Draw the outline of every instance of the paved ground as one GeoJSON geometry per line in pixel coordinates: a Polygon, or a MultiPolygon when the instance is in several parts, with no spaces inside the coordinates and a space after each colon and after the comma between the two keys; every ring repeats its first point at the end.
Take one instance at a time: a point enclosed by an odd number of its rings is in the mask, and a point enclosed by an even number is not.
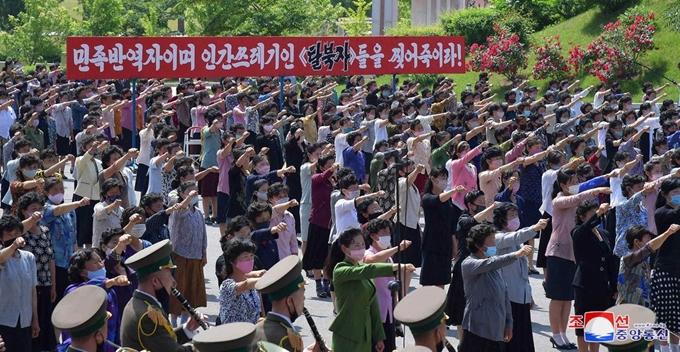
{"type": "MultiPolygon", "coordinates": [[[[541,285],[542,275],[529,276],[536,305],[532,313],[535,350],[540,352],[553,350],[549,340],[551,336],[548,315],[548,301],[545,296],[541,285]]],[[[208,306],[198,310],[210,316],[213,322],[219,311],[219,290],[214,270],[216,258],[222,253],[219,242],[219,229],[217,225],[207,226],[208,240],[208,263],[204,269],[205,281],[207,293],[208,306]]],[[[305,305],[312,315],[321,334],[330,347],[331,333],[328,329],[333,319],[331,299],[320,299],[316,297],[313,280],[309,279],[311,289],[306,290],[306,300],[305,305]]],[[[295,323],[300,329],[306,346],[315,341],[304,317],[299,317],[295,323]]],[[[454,327],[448,331],[448,340],[455,348],[458,344],[458,335],[454,327]]],[[[73,191],[73,183],[72,179],[65,182],[66,192],[68,201],[73,191]]],[[[412,336],[407,328],[405,342],[406,346],[413,345],[414,341],[412,336]]],[[[415,274],[411,284],[411,289],[419,288],[418,281],[419,269],[415,274]]],[[[576,338],[572,330],[567,333],[571,341],[575,343],[576,338]]],[[[397,338],[397,346],[402,346],[404,338],[397,338]]],[[[424,221],[421,217],[421,227],[424,221]]],[[[337,351],[341,352],[351,352],[349,351],[337,351]]]]}

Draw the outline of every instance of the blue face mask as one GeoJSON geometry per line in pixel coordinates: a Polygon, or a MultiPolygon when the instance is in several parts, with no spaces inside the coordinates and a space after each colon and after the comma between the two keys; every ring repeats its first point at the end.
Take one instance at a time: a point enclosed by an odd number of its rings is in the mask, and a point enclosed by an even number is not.
{"type": "Polygon", "coordinates": [[[348,133],[352,132],[353,129],[351,128],[344,128],[343,131],[343,133],[348,133]]]}
{"type": "Polygon", "coordinates": [[[470,121],[470,126],[471,128],[475,128],[478,127],[478,122],[476,121],[472,121],[471,123],[470,121]]]}
{"type": "Polygon", "coordinates": [[[668,153],[668,149],[662,148],[660,148],[659,151],[659,155],[662,155],[666,153],[667,151],[668,153]]]}
{"type": "Polygon", "coordinates": [[[561,168],[561,166],[554,166],[552,169],[556,171],[560,170],[561,168]]]}
{"type": "Polygon", "coordinates": [[[671,201],[670,202],[671,204],[676,206],[680,206],[680,195],[675,195],[671,197],[671,201]]]}
{"type": "Polygon", "coordinates": [[[117,195],[115,196],[111,196],[107,198],[107,202],[109,203],[113,203],[121,197],[117,195]]]}
{"type": "Polygon", "coordinates": [[[624,131],[614,131],[614,136],[617,138],[622,138],[623,132],[624,131]]]}
{"type": "Polygon", "coordinates": [[[488,257],[492,257],[496,255],[497,250],[495,246],[487,246],[487,250],[485,252],[484,250],[484,254],[488,259],[488,257]]]}
{"type": "Polygon", "coordinates": [[[531,112],[529,111],[524,111],[524,115],[525,117],[529,117],[531,114],[531,112]]]}
{"type": "Polygon", "coordinates": [[[97,278],[104,277],[106,276],[106,272],[105,268],[102,267],[102,268],[96,271],[87,271],[87,275],[90,280],[97,278]]]}

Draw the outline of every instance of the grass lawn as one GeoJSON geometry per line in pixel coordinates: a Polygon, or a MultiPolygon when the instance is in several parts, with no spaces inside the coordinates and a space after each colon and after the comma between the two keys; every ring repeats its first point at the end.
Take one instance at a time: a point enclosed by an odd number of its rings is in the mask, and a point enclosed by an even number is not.
{"type": "MultiPolygon", "coordinates": [[[[565,52],[577,44],[586,47],[595,37],[599,36],[607,23],[616,21],[616,18],[626,10],[610,13],[603,13],[598,9],[592,9],[588,11],[559,24],[547,28],[534,34],[533,41],[539,44],[544,43],[544,38],[553,37],[559,35],[565,52]]],[[[680,40],[680,33],[664,26],[664,19],[659,17],[667,11],[669,4],[668,0],[644,0],[640,3],[656,14],[658,26],[654,38],[655,43],[661,49],[649,52],[641,59],[642,63],[666,76],[680,81],[680,74],[677,67],[680,57],[676,55],[677,45],[680,40]]],[[[629,92],[633,95],[634,101],[640,102],[643,94],[640,90],[642,83],[649,81],[656,86],[663,85],[667,80],[648,70],[644,69],[641,75],[633,80],[622,81],[623,90],[629,92]]],[[[478,76],[477,72],[469,72],[464,74],[452,75],[447,75],[454,79],[457,84],[455,91],[459,93],[464,90],[467,83],[475,84],[478,76]]],[[[535,80],[531,78],[531,69],[535,61],[534,55],[530,54],[528,68],[521,73],[528,77],[533,85],[539,86],[541,92],[546,92],[548,80],[535,80]]],[[[493,85],[492,91],[500,96],[509,88],[504,86],[505,78],[495,74],[490,78],[493,85]]],[[[598,79],[586,72],[575,77],[581,81],[580,86],[584,88],[599,83],[598,79]]],[[[377,80],[379,84],[391,84],[391,76],[380,76],[377,80]]],[[[677,96],[677,89],[670,87],[664,91],[674,100],[677,96]]],[[[402,82],[410,76],[401,74],[398,79],[402,82]]]]}

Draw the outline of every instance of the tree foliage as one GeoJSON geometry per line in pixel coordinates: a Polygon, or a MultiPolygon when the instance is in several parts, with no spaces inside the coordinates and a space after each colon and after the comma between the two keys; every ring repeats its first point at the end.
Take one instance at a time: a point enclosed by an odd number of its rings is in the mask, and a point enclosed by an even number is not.
{"type": "Polygon", "coordinates": [[[371,7],[371,3],[366,0],[355,0],[353,3],[357,9],[345,8],[345,16],[342,20],[340,26],[344,29],[348,36],[364,36],[371,33],[371,24],[367,15],[367,14],[371,7]]]}
{"type": "Polygon", "coordinates": [[[331,4],[330,0],[260,0],[256,1],[246,0],[180,0],[175,9],[186,17],[187,34],[192,35],[215,36],[223,35],[228,36],[280,36],[333,34],[336,27],[336,23],[342,12],[342,7],[331,4]]]}
{"type": "Polygon", "coordinates": [[[81,23],[81,34],[92,36],[116,36],[121,34],[124,21],[124,8],[122,0],[79,0],[83,10],[76,9],[82,13],[83,20],[81,23]]]}
{"type": "Polygon", "coordinates": [[[20,13],[24,11],[25,5],[24,0],[0,0],[0,30],[4,30],[7,31],[12,29],[13,27],[9,21],[9,17],[12,16],[16,17],[20,13]]]}
{"type": "Polygon", "coordinates": [[[27,63],[32,63],[44,60],[54,60],[60,57],[66,37],[72,33],[75,26],[75,22],[66,9],[60,6],[60,0],[25,0],[25,11],[16,16],[9,16],[9,22],[14,29],[8,33],[4,33],[0,39],[10,56],[18,58],[27,63]]]}

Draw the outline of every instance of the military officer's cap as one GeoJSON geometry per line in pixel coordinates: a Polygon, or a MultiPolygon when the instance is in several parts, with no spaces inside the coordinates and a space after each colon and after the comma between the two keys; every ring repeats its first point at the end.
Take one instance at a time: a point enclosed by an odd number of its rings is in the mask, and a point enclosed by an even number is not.
{"type": "Polygon", "coordinates": [[[398,351],[401,352],[430,352],[432,351],[428,348],[423,346],[410,346],[398,351]]]}
{"type": "Polygon", "coordinates": [[[259,347],[259,352],[288,352],[287,350],[279,346],[269,342],[263,341],[257,343],[258,349],[259,347]]]}
{"type": "Polygon", "coordinates": [[[394,310],[394,318],[409,327],[412,333],[416,334],[426,332],[434,329],[444,322],[446,318],[444,311],[446,299],[445,291],[435,286],[428,286],[419,288],[406,296],[397,304],[394,310]]]}
{"type": "Polygon", "coordinates": [[[256,326],[251,323],[239,322],[241,323],[232,323],[221,325],[200,333],[193,338],[193,346],[200,352],[248,352],[254,340],[256,330],[256,326]]]}
{"type": "Polygon", "coordinates": [[[306,283],[302,274],[302,263],[300,259],[297,255],[290,255],[277,263],[262,276],[258,281],[254,287],[263,294],[269,294],[270,298],[275,301],[289,296],[305,285],[306,283]]]}
{"type": "Polygon", "coordinates": [[[105,290],[97,286],[91,285],[85,285],[76,289],[67,295],[58,303],[53,311],[51,319],[52,323],[56,328],[66,331],[74,338],[84,337],[92,334],[97,331],[105,325],[111,315],[107,310],[107,294],[105,290]]]}
{"type": "Polygon", "coordinates": [[[125,264],[136,271],[137,276],[140,277],[145,276],[164,269],[174,269],[175,267],[171,260],[172,248],[172,243],[168,240],[164,240],[143,249],[132,256],[126,259],[125,264]]]}

